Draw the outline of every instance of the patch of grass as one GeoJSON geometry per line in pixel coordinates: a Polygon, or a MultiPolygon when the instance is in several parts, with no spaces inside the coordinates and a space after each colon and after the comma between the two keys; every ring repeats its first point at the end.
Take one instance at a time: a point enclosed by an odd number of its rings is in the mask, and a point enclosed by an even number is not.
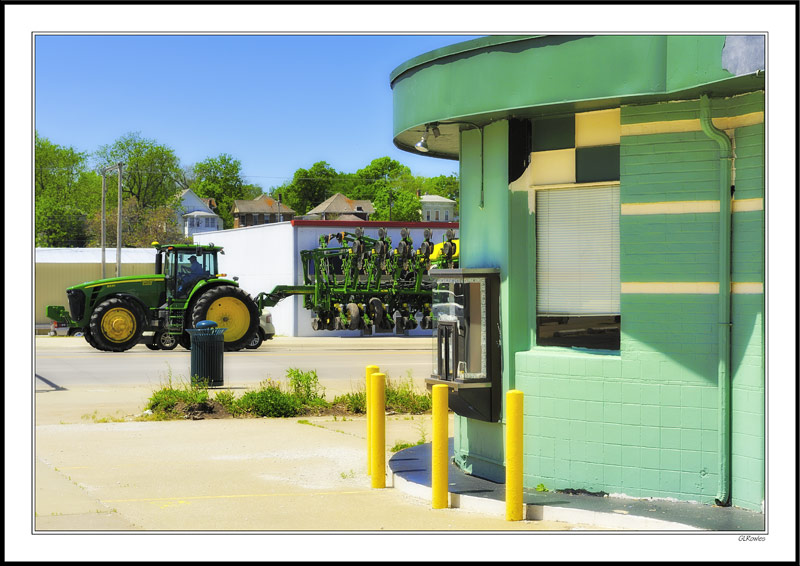
{"type": "Polygon", "coordinates": [[[244,414],[263,417],[291,417],[300,414],[303,405],[300,399],[292,393],[283,391],[280,384],[268,379],[262,382],[257,390],[246,392],[238,401],[238,406],[244,414]]]}
{"type": "Polygon", "coordinates": [[[386,396],[386,410],[401,413],[419,414],[430,410],[432,406],[432,396],[430,392],[424,391],[420,391],[414,386],[412,378],[408,377],[403,380],[392,380],[387,375],[385,392],[386,396]]]}
{"type": "Polygon", "coordinates": [[[325,389],[319,383],[318,377],[315,370],[307,371],[302,371],[296,368],[289,368],[286,373],[288,379],[290,391],[304,406],[327,406],[325,399],[325,389]]]}
{"type": "Polygon", "coordinates": [[[160,389],[153,392],[144,409],[152,411],[152,415],[147,416],[147,420],[163,420],[183,418],[184,414],[176,410],[179,404],[189,407],[207,403],[209,399],[208,387],[201,385],[182,383],[175,385],[170,371],[166,384],[160,389]]]}
{"type": "Polygon", "coordinates": [[[361,390],[336,396],[333,401],[333,405],[342,405],[348,412],[356,414],[366,414],[366,392],[362,386],[361,390]]]}
{"type": "Polygon", "coordinates": [[[239,416],[242,414],[242,410],[237,399],[232,391],[220,390],[215,393],[214,400],[221,404],[232,416],[239,416]]]}
{"type": "Polygon", "coordinates": [[[406,442],[398,441],[390,449],[391,452],[397,452],[401,450],[415,446],[417,444],[414,444],[406,442]]]}
{"type": "Polygon", "coordinates": [[[85,414],[81,416],[81,420],[90,420],[95,423],[125,422],[125,417],[116,417],[110,416],[102,417],[98,417],[97,410],[96,410],[91,414],[85,414]]]}
{"type": "MultiPolygon", "coordinates": [[[[161,388],[153,392],[145,408],[148,414],[138,418],[142,420],[163,420],[185,418],[188,413],[200,407],[208,407],[209,403],[223,408],[233,417],[292,417],[307,414],[323,414],[326,410],[343,412],[350,414],[366,414],[366,392],[363,384],[359,384],[358,390],[335,397],[332,403],[325,400],[325,388],[320,385],[316,370],[305,371],[291,367],[286,373],[286,385],[268,378],[260,383],[258,388],[245,392],[239,399],[232,391],[224,390],[216,391],[212,402],[207,384],[195,382],[188,384],[184,382],[175,383],[170,369],[166,381],[161,388]]],[[[431,410],[431,392],[416,390],[410,373],[404,380],[392,380],[387,376],[385,391],[386,395],[386,412],[418,414],[431,410]]]]}

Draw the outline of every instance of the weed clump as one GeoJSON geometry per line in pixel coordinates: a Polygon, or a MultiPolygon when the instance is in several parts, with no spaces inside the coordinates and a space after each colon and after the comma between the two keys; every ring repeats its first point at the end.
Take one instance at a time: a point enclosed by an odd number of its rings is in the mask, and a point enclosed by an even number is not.
{"type": "Polygon", "coordinates": [[[292,417],[300,414],[303,404],[301,399],[292,392],[283,391],[279,384],[268,379],[262,383],[257,390],[246,392],[237,403],[240,414],[244,414],[263,417],[292,417]]]}
{"type": "MultiPolygon", "coordinates": [[[[146,417],[151,420],[161,420],[183,418],[202,418],[212,412],[237,417],[291,417],[308,414],[319,414],[327,411],[361,414],[366,414],[366,392],[362,383],[356,391],[336,396],[332,402],[325,400],[325,388],[321,386],[316,370],[306,371],[291,367],[286,373],[287,384],[267,379],[262,381],[256,389],[246,392],[238,399],[232,391],[224,390],[216,391],[212,400],[207,384],[201,383],[174,385],[171,373],[161,389],[154,391],[146,407],[152,414],[146,417]]],[[[404,380],[392,380],[387,377],[385,391],[386,398],[385,407],[387,412],[419,414],[431,410],[431,394],[425,391],[419,392],[414,386],[410,375],[404,380]]]]}

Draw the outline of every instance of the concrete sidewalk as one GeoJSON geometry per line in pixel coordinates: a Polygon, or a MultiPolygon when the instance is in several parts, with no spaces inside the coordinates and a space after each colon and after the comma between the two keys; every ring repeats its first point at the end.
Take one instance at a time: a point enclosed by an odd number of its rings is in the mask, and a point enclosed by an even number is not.
{"type": "MultiPolygon", "coordinates": [[[[385,489],[371,489],[366,470],[365,418],[315,417],[276,419],[220,419],[149,422],[135,421],[152,392],[145,387],[78,388],[48,391],[40,384],[36,394],[35,461],[35,517],[33,526],[36,532],[109,531],[187,532],[202,531],[327,531],[534,531],[590,527],[555,521],[506,522],[503,517],[478,512],[469,514],[456,509],[432,510],[429,502],[391,487],[391,476],[385,489]]],[[[414,443],[430,436],[430,416],[387,415],[387,462],[395,442],[414,443]]]]}
{"type": "Polygon", "coordinates": [[[43,532],[92,531],[420,531],[497,531],[622,530],[677,531],[697,529],[758,532],[765,528],[763,514],[687,503],[525,492],[526,519],[518,522],[504,521],[504,486],[469,476],[450,465],[450,509],[432,510],[430,503],[430,415],[387,415],[387,489],[371,489],[366,470],[365,418],[315,417],[276,419],[221,419],[150,422],[136,421],[152,391],[145,387],[118,387],[57,390],[40,385],[36,392],[35,472],[35,530],[43,532]],[[393,454],[390,449],[398,443],[422,444],[393,454]]]}

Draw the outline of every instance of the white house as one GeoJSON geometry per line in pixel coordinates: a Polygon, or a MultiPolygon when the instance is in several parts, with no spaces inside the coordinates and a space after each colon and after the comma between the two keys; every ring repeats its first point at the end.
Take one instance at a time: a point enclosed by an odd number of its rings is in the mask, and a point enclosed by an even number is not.
{"type": "Polygon", "coordinates": [[[456,201],[437,195],[426,195],[420,197],[422,220],[425,222],[438,222],[436,221],[449,222],[455,220],[455,211],[456,201]]]}
{"type": "Polygon", "coordinates": [[[216,206],[214,199],[204,199],[199,197],[190,189],[186,189],[181,194],[181,211],[179,214],[178,222],[182,227],[183,234],[188,237],[197,233],[221,230],[223,226],[223,221],[211,208],[216,206]]]}

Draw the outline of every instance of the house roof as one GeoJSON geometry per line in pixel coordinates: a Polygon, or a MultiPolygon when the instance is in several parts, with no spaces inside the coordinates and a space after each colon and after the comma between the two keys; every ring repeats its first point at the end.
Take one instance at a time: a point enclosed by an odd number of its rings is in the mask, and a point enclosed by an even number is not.
{"type": "Polygon", "coordinates": [[[423,195],[420,199],[421,202],[440,203],[451,203],[455,204],[455,201],[439,195],[423,195]]]}
{"type": "Polygon", "coordinates": [[[279,209],[278,201],[267,195],[263,195],[253,200],[235,200],[233,207],[232,212],[245,213],[261,213],[274,214],[278,213],[295,215],[295,211],[281,202],[279,209]]]}
{"type": "Polygon", "coordinates": [[[316,214],[349,214],[363,212],[370,214],[375,212],[373,204],[367,200],[355,200],[345,197],[342,193],[337,193],[308,212],[307,215],[316,214]]]}
{"type": "Polygon", "coordinates": [[[195,211],[181,215],[184,217],[218,217],[218,215],[212,212],[198,211],[195,211]]]}
{"type": "Polygon", "coordinates": [[[335,221],[363,221],[363,218],[356,216],[352,214],[344,214],[339,216],[338,216],[335,221]]]}

